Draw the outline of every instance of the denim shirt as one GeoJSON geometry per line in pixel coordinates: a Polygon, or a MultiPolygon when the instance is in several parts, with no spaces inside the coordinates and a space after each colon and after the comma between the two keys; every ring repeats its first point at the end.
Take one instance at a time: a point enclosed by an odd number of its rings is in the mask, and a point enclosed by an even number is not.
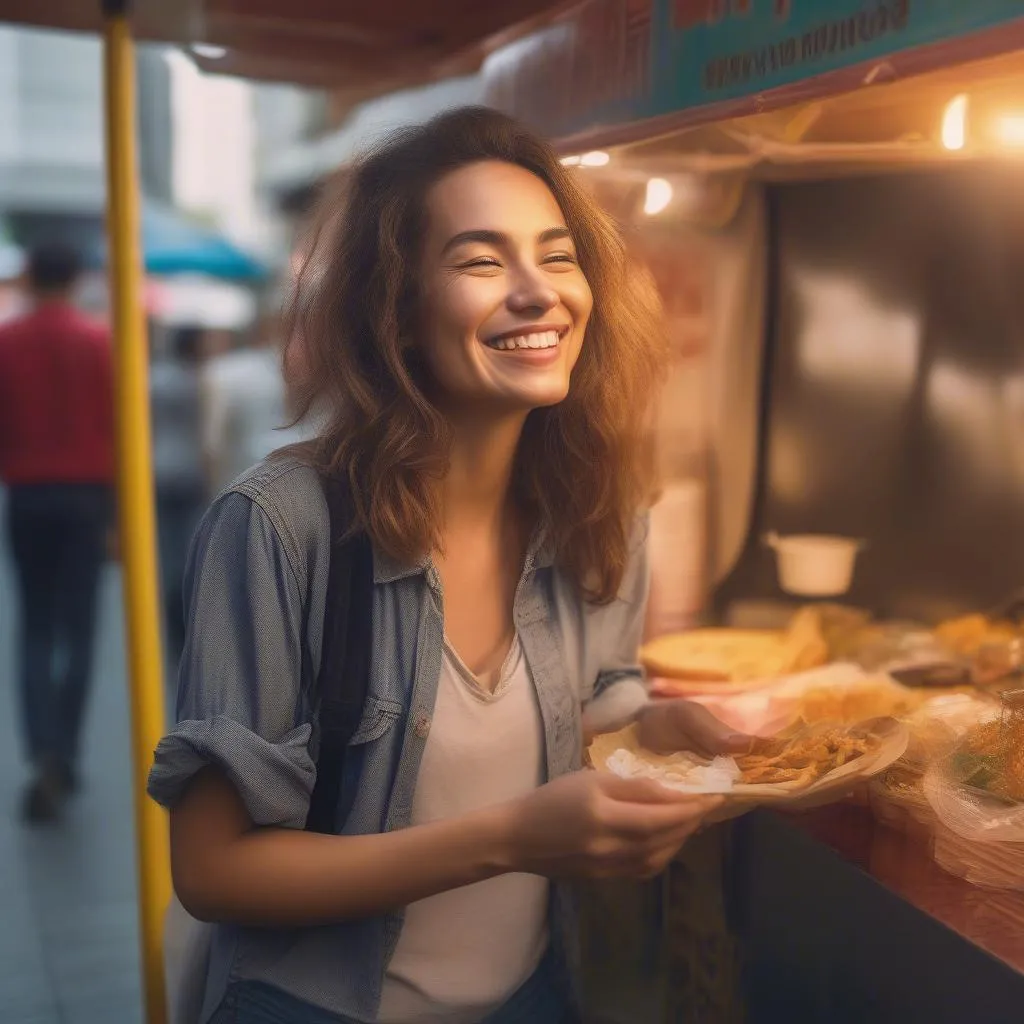
{"type": "MultiPolygon", "coordinates": [[[[330,552],[329,514],[316,472],[289,456],[274,456],[245,474],[210,507],[193,541],[185,583],[188,635],[180,669],[176,727],[157,747],[148,793],[165,807],[173,806],[194,774],[206,765],[218,764],[237,789],[255,825],[303,829],[314,784],[318,741],[315,685],[320,656],[330,552]]],[[[430,729],[441,665],[444,634],[441,583],[431,562],[406,567],[375,550],[370,675],[364,714],[346,756],[339,803],[339,834],[374,834],[409,826],[420,761],[430,729]]],[[[644,537],[640,535],[619,597],[604,607],[585,603],[557,568],[542,541],[530,547],[514,602],[514,617],[537,694],[544,728],[547,779],[551,780],[581,767],[581,708],[600,695],[621,708],[638,706],[645,698],[637,660],[648,582],[644,537]]],[[[232,980],[255,978],[354,1021],[376,1020],[384,974],[402,927],[402,912],[322,926],[285,929],[216,925],[202,1020],[208,1020],[232,980]]],[[[556,890],[552,934],[562,960],[574,958],[562,942],[572,929],[566,898],[556,890]]]]}

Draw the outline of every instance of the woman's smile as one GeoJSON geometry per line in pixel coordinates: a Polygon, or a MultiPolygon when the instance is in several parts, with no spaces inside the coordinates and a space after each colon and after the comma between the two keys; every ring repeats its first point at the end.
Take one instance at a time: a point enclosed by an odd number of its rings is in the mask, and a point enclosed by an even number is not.
{"type": "Polygon", "coordinates": [[[548,365],[558,358],[560,342],[569,332],[570,328],[542,324],[515,328],[505,333],[486,338],[483,342],[484,346],[506,358],[513,358],[530,365],[548,365]]]}

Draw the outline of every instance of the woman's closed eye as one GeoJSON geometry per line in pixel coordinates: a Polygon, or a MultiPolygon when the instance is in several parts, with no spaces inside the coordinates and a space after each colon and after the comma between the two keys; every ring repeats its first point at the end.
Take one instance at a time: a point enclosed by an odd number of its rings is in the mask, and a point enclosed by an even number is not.
{"type": "Polygon", "coordinates": [[[457,265],[456,269],[461,270],[498,268],[502,267],[500,261],[493,257],[477,257],[457,265]]]}
{"type": "MultiPolygon", "coordinates": [[[[500,260],[494,257],[476,257],[456,265],[456,270],[491,269],[501,269],[503,265],[500,260]]],[[[575,267],[578,259],[571,253],[563,252],[545,255],[542,259],[542,265],[548,266],[553,265],[559,265],[563,267],[575,267]]]]}
{"type": "Polygon", "coordinates": [[[572,267],[577,266],[577,260],[574,254],[567,252],[558,252],[546,255],[543,259],[543,264],[560,264],[572,267]]]}

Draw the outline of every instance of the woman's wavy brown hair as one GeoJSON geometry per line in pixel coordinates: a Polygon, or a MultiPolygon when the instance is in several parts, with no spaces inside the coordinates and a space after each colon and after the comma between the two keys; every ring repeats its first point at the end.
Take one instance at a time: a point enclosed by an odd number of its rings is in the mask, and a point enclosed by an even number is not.
{"type": "Polygon", "coordinates": [[[558,563],[576,581],[587,600],[602,604],[616,597],[628,561],[634,520],[652,495],[653,452],[648,429],[664,352],[659,303],[650,279],[629,263],[619,232],[550,147],[511,118],[487,108],[462,108],[392,134],[355,164],[321,199],[292,302],[288,362],[302,367],[292,378],[301,411],[320,410],[327,416],[321,435],[304,452],[320,469],[342,474],[352,490],[357,529],[364,529],[379,548],[408,565],[441,546],[437,480],[446,472],[449,425],[430,399],[425,366],[418,354],[416,332],[421,249],[426,230],[428,189],[446,174],[471,163],[494,160],[522,166],[547,184],[561,208],[577,248],[579,262],[593,292],[593,311],[565,401],[529,413],[518,450],[513,478],[516,497],[532,526],[546,528],[558,563]]]}

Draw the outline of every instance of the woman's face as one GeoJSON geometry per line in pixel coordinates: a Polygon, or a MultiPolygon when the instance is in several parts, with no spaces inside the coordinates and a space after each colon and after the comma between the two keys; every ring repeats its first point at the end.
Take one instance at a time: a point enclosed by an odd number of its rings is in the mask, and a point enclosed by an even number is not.
{"type": "Polygon", "coordinates": [[[423,253],[422,346],[428,365],[447,403],[469,409],[525,411],[561,402],[568,392],[571,372],[579,356],[592,306],[592,295],[562,213],[552,193],[540,179],[517,165],[488,160],[458,169],[437,182],[427,195],[428,229],[423,253]]]}

